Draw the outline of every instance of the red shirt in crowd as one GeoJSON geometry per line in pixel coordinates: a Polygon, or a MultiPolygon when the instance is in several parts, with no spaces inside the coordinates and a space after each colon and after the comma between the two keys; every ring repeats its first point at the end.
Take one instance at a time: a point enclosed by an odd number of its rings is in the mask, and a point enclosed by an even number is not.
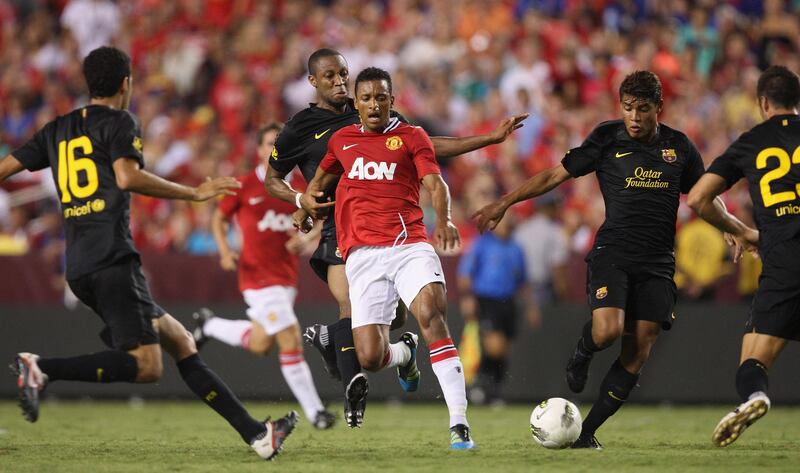
{"type": "Polygon", "coordinates": [[[345,260],[351,250],[360,246],[392,246],[396,244],[408,244],[428,241],[423,221],[423,212],[419,204],[420,179],[429,174],[440,174],[431,140],[422,128],[403,123],[392,117],[383,132],[375,133],[364,130],[360,124],[351,125],[337,131],[329,140],[327,152],[319,166],[326,172],[341,175],[336,192],[335,218],[339,248],[345,260]]]}
{"type": "MultiPolygon", "coordinates": [[[[239,262],[239,287],[240,291],[278,285],[293,287],[297,285],[298,269],[298,257],[290,253],[286,248],[286,244],[296,231],[293,225],[291,215],[297,209],[294,205],[270,196],[264,187],[265,169],[260,164],[255,170],[237,178],[242,184],[242,188],[233,196],[225,196],[219,203],[219,208],[224,215],[229,218],[235,215],[242,234],[242,249],[239,262]]],[[[298,177],[292,181],[293,188],[302,187],[298,177]]]]}

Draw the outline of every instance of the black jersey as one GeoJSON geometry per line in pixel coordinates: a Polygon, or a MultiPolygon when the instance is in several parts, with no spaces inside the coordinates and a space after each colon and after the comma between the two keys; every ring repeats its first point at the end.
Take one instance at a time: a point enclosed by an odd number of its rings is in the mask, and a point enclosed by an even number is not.
{"type": "MultiPolygon", "coordinates": [[[[286,174],[297,166],[308,183],[312,180],[320,163],[326,154],[329,139],[336,131],[347,126],[360,123],[360,118],[352,99],[348,99],[345,111],[340,114],[327,109],[321,108],[313,104],[297,113],[289,120],[278,136],[269,162],[272,168],[279,172],[286,174]]],[[[325,220],[322,232],[323,238],[335,236],[335,228],[334,212],[325,220]]],[[[335,198],[337,179],[335,184],[326,191],[326,197],[335,198]]],[[[392,111],[390,116],[397,116],[401,121],[406,122],[405,118],[396,112],[392,111]]]]}
{"type": "Polygon", "coordinates": [[[756,225],[760,232],[760,247],[765,250],[780,242],[800,237],[800,116],[792,114],[772,117],[743,134],[720,156],[710,166],[708,172],[719,175],[725,179],[729,188],[744,176],[748,181],[756,225]]]}
{"type": "Polygon", "coordinates": [[[686,135],[660,123],[656,136],[650,142],[644,143],[631,139],[621,119],[602,123],[596,127],[582,145],[569,151],[562,161],[563,166],[574,178],[596,171],[605,205],[606,219],[596,235],[594,247],[609,247],[619,249],[621,253],[635,258],[646,257],[645,261],[654,261],[654,257],[673,261],[674,240],[680,193],[687,193],[704,172],[703,163],[698,151],[686,135]]]}
{"type": "Polygon", "coordinates": [[[112,164],[118,158],[134,159],[143,167],[141,130],[138,120],[129,112],[98,105],[90,105],[59,117],[47,124],[23,146],[11,154],[32,172],[50,166],[60,199],[66,236],[67,279],[74,279],[111,265],[130,255],[138,255],[133,243],[129,227],[130,195],[117,186],[112,164]]]}

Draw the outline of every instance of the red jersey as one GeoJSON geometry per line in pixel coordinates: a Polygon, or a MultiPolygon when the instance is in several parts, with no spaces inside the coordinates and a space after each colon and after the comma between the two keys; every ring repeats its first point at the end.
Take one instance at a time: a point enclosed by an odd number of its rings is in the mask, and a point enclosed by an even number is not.
{"type": "Polygon", "coordinates": [[[430,138],[421,128],[403,123],[392,117],[382,133],[368,132],[359,124],[345,127],[333,134],[329,141],[326,155],[319,166],[327,173],[342,175],[337,186],[335,218],[338,245],[344,259],[353,248],[360,246],[392,246],[396,244],[408,244],[428,241],[423,221],[423,212],[419,204],[420,180],[428,174],[441,174],[430,138]]]}
{"type": "Polygon", "coordinates": [[[242,249],[239,262],[239,290],[258,289],[275,285],[296,286],[298,274],[298,256],[289,253],[285,246],[296,230],[293,226],[291,215],[296,209],[294,205],[275,198],[269,195],[264,186],[265,170],[260,164],[255,170],[237,178],[242,184],[242,188],[233,196],[225,196],[219,203],[219,209],[228,219],[235,215],[242,234],[242,249]]]}

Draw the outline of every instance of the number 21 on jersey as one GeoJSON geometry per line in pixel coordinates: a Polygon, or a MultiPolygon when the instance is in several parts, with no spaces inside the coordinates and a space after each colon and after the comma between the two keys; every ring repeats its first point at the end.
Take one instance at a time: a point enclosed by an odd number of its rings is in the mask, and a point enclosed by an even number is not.
{"type": "Polygon", "coordinates": [[[778,159],[778,167],[771,170],[762,176],[760,183],[760,187],[763,203],[765,207],[769,207],[784,202],[796,199],[800,193],[800,182],[796,186],[796,191],[786,191],[773,193],[769,184],[775,180],[780,179],[790,172],[792,164],[800,164],[800,145],[794,151],[790,159],[788,153],[784,149],[776,147],[772,147],[764,149],[757,155],[756,162],[756,168],[760,170],[767,168],[767,161],[773,157],[778,159]]]}
{"type": "Polygon", "coordinates": [[[80,149],[83,155],[87,156],[93,154],[93,148],[90,139],[85,135],[69,140],[63,140],[58,143],[58,184],[61,194],[61,203],[71,203],[73,197],[81,199],[91,196],[97,191],[99,183],[97,168],[93,160],[87,157],[76,157],[76,150],[80,149]],[[83,185],[79,180],[79,171],[84,171],[86,179],[83,185]]]}

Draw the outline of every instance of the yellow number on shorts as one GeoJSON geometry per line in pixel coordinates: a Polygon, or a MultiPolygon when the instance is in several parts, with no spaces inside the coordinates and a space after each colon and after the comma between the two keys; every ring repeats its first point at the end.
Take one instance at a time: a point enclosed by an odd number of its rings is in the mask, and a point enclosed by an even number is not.
{"type": "Polygon", "coordinates": [[[93,153],[92,144],[88,137],[82,136],[71,140],[59,142],[58,184],[61,192],[61,203],[70,203],[73,197],[80,198],[89,197],[97,191],[99,184],[97,168],[93,160],[87,157],[76,158],[75,153],[77,149],[81,150],[83,155],[87,156],[93,153]],[[86,183],[81,186],[78,176],[79,171],[84,171],[86,178],[86,183]]]}

